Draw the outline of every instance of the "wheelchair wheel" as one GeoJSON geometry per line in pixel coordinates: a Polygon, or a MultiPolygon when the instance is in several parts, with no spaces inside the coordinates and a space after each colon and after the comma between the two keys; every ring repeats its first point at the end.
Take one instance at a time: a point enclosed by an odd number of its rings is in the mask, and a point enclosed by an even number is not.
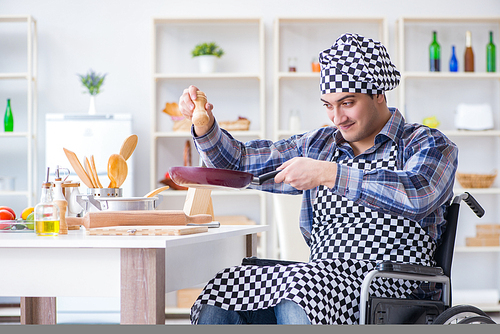
{"type": "Polygon", "coordinates": [[[452,324],[468,324],[475,323],[492,324],[496,323],[484,312],[478,308],[473,306],[467,305],[459,305],[447,309],[440,314],[435,320],[432,324],[443,324],[447,325],[452,324]]]}

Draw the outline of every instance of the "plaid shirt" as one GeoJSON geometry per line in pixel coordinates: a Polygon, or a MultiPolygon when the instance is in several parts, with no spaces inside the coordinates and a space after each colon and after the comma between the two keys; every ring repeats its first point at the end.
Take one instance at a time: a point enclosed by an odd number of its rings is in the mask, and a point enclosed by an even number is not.
{"type": "MultiPolygon", "coordinates": [[[[335,185],[332,192],[345,197],[358,204],[383,213],[404,217],[417,222],[438,244],[445,225],[444,214],[453,196],[453,185],[458,162],[458,150],[455,144],[443,135],[440,131],[417,124],[407,124],[398,110],[390,107],[392,116],[375,138],[375,145],[357,157],[369,161],[388,157],[393,141],[397,146],[397,171],[378,169],[369,171],[338,165],[335,185]]],[[[208,167],[238,170],[260,175],[274,170],[287,160],[296,157],[306,157],[319,160],[331,161],[336,150],[340,151],[339,161],[354,157],[353,150],[335,127],[325,127],[275,142],[264,140],[255,140],[244,143],[236,140],[215,122],[213,128],[203,136],[197,137],[193,131],[196,147],[208,167]]],[[[267,181],[261,186],[252,187],[265,191],[292,194],[303,194],[303,199],[300,217],[300,227],[305,239],[309,245],[313,219],[313,202],[317,193],[317,188],[301,191],[282,183],[276,184],[272,181],[267,181]]]]}

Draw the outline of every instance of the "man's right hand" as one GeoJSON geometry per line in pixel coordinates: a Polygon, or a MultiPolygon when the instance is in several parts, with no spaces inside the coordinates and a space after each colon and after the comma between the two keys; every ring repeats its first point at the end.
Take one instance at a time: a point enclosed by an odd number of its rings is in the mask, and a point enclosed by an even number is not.
{"type": "MultiPolygon", "coordinates": [[[[184,90],[179,100],[179,109],[183,116],[188,119],[192,121],[193,113],[195,107],[194,100],[196,100],[198,88],[192,85],[190,87],[184,90]]],[[[213,108],[213,105],[207,102],[205,108],[209,117],[209,123],[202,127],[195,126],[194,129],[197,136],[202,136],[208,132],[212,127],[214,123],[214,117],[212,112],[213,108]]]]}

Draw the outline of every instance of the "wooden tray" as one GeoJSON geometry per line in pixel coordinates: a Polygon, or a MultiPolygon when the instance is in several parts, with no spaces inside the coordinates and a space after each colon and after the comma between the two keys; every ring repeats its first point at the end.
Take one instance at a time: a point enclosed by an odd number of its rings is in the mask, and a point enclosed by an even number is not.
{"type": "Polygon", "coordinates": [[[145,236],[146,235],[150,236],[167,235],[173,236],[186,235],[207,232],[209,227],[203,226],[114,226],[112,227],[90,228],[87,232],[88,235],[137,235],[145,236]]]}

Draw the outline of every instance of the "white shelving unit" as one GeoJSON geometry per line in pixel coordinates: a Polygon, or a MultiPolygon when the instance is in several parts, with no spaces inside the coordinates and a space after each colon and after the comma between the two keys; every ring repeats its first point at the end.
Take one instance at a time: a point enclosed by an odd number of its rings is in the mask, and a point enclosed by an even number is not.
{"type": "Polygon", "coordinates": [[[15,211],[20,213],[23,208],[34,205],[37,191],[36,168],[37,164],[36,153],[37,96],[37,36],[36,21],[32,16],[0,15],[0,35],[1,43],[5,46],[2,50],[2,57],[5,62],[0,66],[0,97],[3,108],[5,108],[7,98],[11,98],[11,105],[14,117],[14,132],[3,132],[3,124],[0,133],[0,150],[11,158],[2,160],[0,167],[1,172],[7,171],[12,175],[4,175],[0,172],[0,177],[15,177],[15,189],[11,191],[0,191],[0,200],[3,205],[11,206],[15,211]]]}
{"type": "MultiPolygon", "coordinates": [[[[152,25],[153,55],[152,62],[151,140],[150,189],[157,188],[170,167],[183,165],[183,154],[185,142],[191,141],[192,162],[195,166],[199,164],[199,157],[192,142],[190,132],[174,132],[171,117],[162,112],[166,103],[178,102],[183,90],[190,85],[195,85],[205,92],[210,103],[215,106],[214,114],[219,121],[236,121],[239,116],[248,118],[251,122],[249,131],[231,131],[234,137],[244,141],[265,137],[265,58],[264,24],[261,18],[153,18],[152,25]],[[191,57],[191,50],[198,44],[204,42],[216,42],[226,53],[218,60],[216,73],[199,73],[197,59],[191,57]]],[[[245,215],[259,224],[266,224],[266,193],[249,190],[213,190],[212,195],[215,215],[245,215]]],[[[160,205],[161,209],[182,209],[187,191],[169,190],[161,193],[166,197],[160,205]]],[[[258,250],[262,256],[266,254],[266,238],[263,234],[258,250]]]]}
{"type": "MultiPolygon", "coordinates": [[[[482,17],[401,17],[397,23],[397,30],[399,69],[402,75],[401,84],[398,89],[399,107],[408,122],[422,123],[425,117],[436,116],[440,122],[439,129],[459,146],[459,161],[458,172],[467,173],[489,173],[500,168],[500,73],[486,73],[486,46],[489,37],[488,32],[492,30],[497,44],[500,31],[500,18],[482,17]],[[471,131],[457,130],[454,125],[455,110],[459,103],[490,103],[494,114],[495,129],[480,131],[471,131]],[[432,40],[432,31],[437,31],[438,41],[441,46],[441,72],[429,72],[428,47],[432,40]],[[465,42],[465,33],[469,29],[472,33],[472,43],[475,59],[475,72],[463,72],[463,65],[465,42]],[[449,72],[448,62],[451,56],[451,46],[454,45],[459,65],[459,72],[449,72]]],[[[461,210],[457,234],[452,280],[452,288],[456,291],[471,289],[500,289],[500,247],[465,247],[465,238],[475,236],[475,224],[500,224],[499,217],[500,184],[498,178],[490,189],[464,189],[456,182],[455,194],[468,191],[479,201],[486,211],[485,216],[480,220],[465,207],[461,210]]],[[[500,303],[490,305],[477,304],[484,311],[500,311],[500,303]]]]}
{"type": "Polygon", "coordinates": [[[320,99],[319,83],[320,73],[312,71],[311,63],[318,60],[318,56],[321,51],[331,46],[340,35],[346,32],[355,32],[380,41],[387,46],[388,36],[388,29],[385,18],[369,17],[320,17],[316,18],[308,17],[281,17],[275,19],[274,24],[274,129],[274,140],[286,138],[294,134],[288,126],[289,116],[292,109],[299,111],[302,126],[301,133],[330,123],[320,99]],[[296,58],[296,72],[290,72],[288,67],[290,58],[296,58]]]}

